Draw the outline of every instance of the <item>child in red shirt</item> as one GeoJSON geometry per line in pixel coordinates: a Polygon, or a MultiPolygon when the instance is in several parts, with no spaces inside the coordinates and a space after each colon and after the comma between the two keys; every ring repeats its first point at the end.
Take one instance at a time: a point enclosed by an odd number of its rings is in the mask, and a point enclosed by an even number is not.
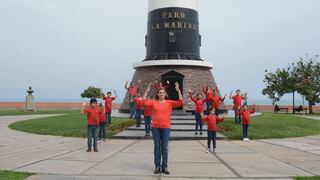
{"type": "Polygon", "coordinates": [[[141,113],[142,107],[140,101],[142,100],[141,95],[140,91],[139,93],[138,91],[137,96],[131,101],[134,103],[135,107],[135,115],[136,123],[136,127],[141,127],[141,113]]]}
{"type": "Polygon", "coordinates": [[[106,128],[106,119],[105,108],[103,104],[101,102],[99,105],[101,112],[101,114],[99,116],[99,140],[103,139],[104,140],[105,140],[106,128]]]}
{"type": "Polygon", "coordinates": [[[141,86],[141,81],[139,78],[137,86],[136,84],[135,86],[132,81],[129,85],[128,81],[126,81],[125,85],[125,89],[127,90],[129,94],[129,98],[130,112],[130,117],[128,118],[133,118],[133,115],[135,115],[135,112],[134,103],[131,101],[135,98],[139,91],[141,86]]]}
{"type": "Polygon", "coordinates": [[[83,103],[81,110],[82,113],[87,115],[87,119],[88,125],[87,129],[88,147],[87,152],[89,152],[91,151],[92,143],[92,139],[93,141],[93,147],[95,152],[98,152],[97,144],[97,140],[99,131],[99,119],[100,115],[102,112],[100,108],[98,107],[97,106],[97,100],[93,98],[90,101],[90,106],[88,107],[86,107],[86,103],[83,103]]]}
{"type": "Polygon", "coordinates": [[[203,97],[201,93],[197,93],[197,98],[195,99],[192,95],[192,90],[187,91],[189,92],[189,96],[192,101],[196,104],[195,117],[196,122],[195,131],[195,135],[199,134],[198,133],[197,130],[198,132],[198,126],[200,126],[200,135],[202,135],[202,129],[203,125],[201,121],[201,113],[203,113],[204,109],[204,104],[207,100],[208,99],[203,99],[203,97]]]}
{"type": "MultiPolygon", "coordinates": [[[[151,122],[152,108],[147,106],[143,106],[144,110],[144,114],[145,130],[145,136],[150,136],[151,128],[151,122]]],[[[147,100],[150,100],[150,98],[148,95],[147,100]]]]}
{"type": "Polygon", "coordinates": [[[233,109],[235,113],[235,123],[239,123],[240,125],[241,121],[241,117],[242,116],[238,115],[238,111],[239,111],[242,105],[242,100],[245,100],[246,98],[247,93],[246,92],[244,96],[241,95],[241,91],[239,90],[240,89],[236,90],[236,95],[232,95],[233,92],[231,90],[229,98],[233,100],[233,109]]]}
{"type": "Polygon", "coordinates": [[[219,116],[219,111],[220,111],[219,109],[220,105],[225,99],[227,95],[226,93],[225,95],[222,99],[222,97],[218,95],[218,91],[216,87],[216,91],[215,89],[214,94],[209,97],[208,96],[208,101],[212,102],[211,103],[212,108],[215,110],[215,115],[218,116],[219,116]]]}
{"type": "Polygon", "coordinates": [[[105,96],[104,95],[103,100],[105,100],[105,112],[107,121],[107,125],[110,125],[111,123],[111,119],[112,105],[112,101],[114,101],[118,96],[117,97],[117,93],[114,89],[115,96],[113,97],[112,98],[112,94],[111,92],[107,92],[107,96],[105,96]]]}
{"type": "MultiPolygon", "coordinates": [[[[210,86],[208,84],[207,86],[202,88],[202,89],[206,96],[206,99],[211,99],[211,98],[214,94],[215,90],[216,92],[217,86],[216,88],[212,90],[210,86]]],[[[207,115],[211,114],[209,112],[212,107],[212,105],[210,101],[206,101],[206,108],[207,106],[206,111],[207,115]]]]}
{"type": "Polygon", "coordinates": [[[239,111],[238,113],[237,111],[237,115],[241,115],[242,117],[243,134],[243,141],[249,141],[248,135],[248,131],[250,123],[250,115],[254,113],[255,113],[256,109],[254,104],[251,106],[253,106],[252,110],[248,110],[248,105],[245,104],[239,111]]]}
{"type": "Polygon", "coordinates": [[[224,118],[220,118],[217,116],[215,114],[213,110],[214,109],[210,109],[210,115],[208,116],[203,116],[203,113],[201,114],[202,118],[202,120],[200,121],[204,122],[202,123],[207,122],[208,126],[208,132],[207,130],[208,135],[207,146],[208,148],[207,153],[210,152],[211,147],[211,140],[213,143],[213,150],[211,151],[212,153],[216,153],[216,141],[217,123],[219,122],[223,122],[224,120],[224,118]]]}

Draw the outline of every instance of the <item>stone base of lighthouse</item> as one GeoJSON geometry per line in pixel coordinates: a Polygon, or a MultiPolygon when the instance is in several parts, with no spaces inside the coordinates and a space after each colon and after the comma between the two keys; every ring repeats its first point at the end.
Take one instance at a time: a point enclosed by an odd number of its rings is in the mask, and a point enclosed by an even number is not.
{"type": "MultiPolygon", "coordinates": [[[[133,76],[132,80],[133,84],[137,84],[138,80],[141,79],[141,89],[142,95],[147,87],[149,83],[152,83],[151,91],[149,93],[150,98],[153,99],[155,96],[155,92],[156,90],[153,85],[156,79],[159,82],[164,82],[168,80],[170,82],[170,86],[167,90],[170,99],[177,100],[178,96],[175,90],[174,82],[179,82],[181,91],[186,104],[181,110],[188,111],[195,110],[195,105],[188,96],[188,90],[191,89],[195,92],[199,92],[203,94],[202,87],[208,85],[212,87],[216,87],[216,83],[212,74],[210,66],[204,66],[192,65],[191,61],[183,64],[177,65],[162,65],[165,64],[162,60],[161,65],[157,66],[152,66],[144,63],[145,66],[139,66],[139,65],[135,67],[136,70],[133,76]]],[[[119,112],[129,112],[129,95],[127,92],[125,98],[120,108],[119,112]]],[[[226,106],[223,104],[221,104],[220,110],[226,110],[226,106]]],[[[173,60],[172,62],[169,64],[173,64],[173,60]]],[[[156,64],[155,62],[151,64],[156,64]]]]}

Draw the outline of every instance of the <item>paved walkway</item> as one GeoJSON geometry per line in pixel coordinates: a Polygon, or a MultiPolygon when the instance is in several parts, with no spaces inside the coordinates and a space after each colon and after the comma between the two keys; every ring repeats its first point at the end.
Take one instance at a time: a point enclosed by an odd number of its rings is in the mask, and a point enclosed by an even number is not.
{"type": "Polygon", "coordinates": [[[33,116],[0,116],[0,169],[38,173],[40,174],[28,178],[29,180],[48,179],[60,179],[64,180],[79,179],[109,179],[113,180],[128,179],[134,180],[155,179],[177,180],[182,178],[191,179],[210,179],[214,178],[229,179],[288,179],[295,176],[309,176],[320,175],[320,136],[316,136],[303,138],[296,138],[281,140],[269,140],[245,142],[239,141],[218,141],[218,154],[205,153],[205,147],[206,141],[201,140],[197,141],[170,141],[169,168],[171,172],[171,176],[159,175],[153,175],[153,144],[151,140],[110,140],[102,142],[98,146],[100,151],[97,153],[92,152],[90,153],[85,152],[86,148],[86,139],[80,138],[70,138],[51,136],[35,135],[27,133],[14,131],[8,128],[8,125],[14,122],[29,119],[47,117],[43,115],[35,115],[33,116]]]}

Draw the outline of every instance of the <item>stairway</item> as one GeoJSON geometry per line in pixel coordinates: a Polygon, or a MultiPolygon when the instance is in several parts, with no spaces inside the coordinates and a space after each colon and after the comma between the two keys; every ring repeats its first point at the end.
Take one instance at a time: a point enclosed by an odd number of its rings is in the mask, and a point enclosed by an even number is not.
{"type": "MultiPolygon", "coordinates": [[[[203,140],[207,139],[207,132],[206,134],[207,126],[203,124],[203,135],[195,135],[195,121],[194,116],[186,115],[174,115],[172,116],[171,125],[171,129],[170,140],[203,140]]],[[[115,135],[114,138],[119,139],[152,139],[152,137],[145,137],[145,131],[144,126],[145,128],[143,117],[141,127],[136,127],[134,126],[130,127],[123,131],[115,135]]],[[[217,136],[217,140],[222,140],[226,137],[222,135],[218,133],[217,136]]]]}

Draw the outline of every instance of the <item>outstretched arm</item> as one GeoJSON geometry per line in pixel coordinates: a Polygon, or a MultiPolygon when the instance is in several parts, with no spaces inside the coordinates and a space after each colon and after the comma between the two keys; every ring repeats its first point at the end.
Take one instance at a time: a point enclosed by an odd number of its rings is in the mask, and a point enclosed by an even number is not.
{"type": "Polygon", "coordinates": [[[192,90],[190,88],[188,91],[190,99],[194,102],[195,102],[197,101],[193,98],[192,94],[192,90]]]}
{"type": "Polygon", "coordinates": [[[126,81],[125,84],[125,89],[128,90],[129,86],[128,85],[128,81],[126,81]]]}
{"type": "Polygon", "coordinates": [[[85,114],[85,112],[86,102],[83,102],[81,109],[81,111],[80,112],[84,114],[85,114]]]}
{"type": "Polygon", "coordinates": [[[183,100],[183,97],[180,89],[179,84],[177,81],[175,84],[175,88],[178,93],[179,97],[179,100],[183,100]]]}
{"type": "Polygon", "coordinates": [[[253,109],[250,111],[250,114],[254,114],[256,111],[256,105],[254,104],[252,104],[253,109]]]}
{"type": "Polygon", "coordinates": [[[116,90],[114,90],[115,95],[114,98],[115,100],[118,96],[116,90]]]}
{"type": "Polygon", "coordinates": [[[147,88],[144,93],[143,98],[142,96],[142,100],[146,100],[151,87],[151,83],[150,82],[147,88]]]}
{"type": "Polygon", "coordinates": [[[231,91],[229,97],[229,99],[232,99],[232,95],[233,91],[231,91]]]}

